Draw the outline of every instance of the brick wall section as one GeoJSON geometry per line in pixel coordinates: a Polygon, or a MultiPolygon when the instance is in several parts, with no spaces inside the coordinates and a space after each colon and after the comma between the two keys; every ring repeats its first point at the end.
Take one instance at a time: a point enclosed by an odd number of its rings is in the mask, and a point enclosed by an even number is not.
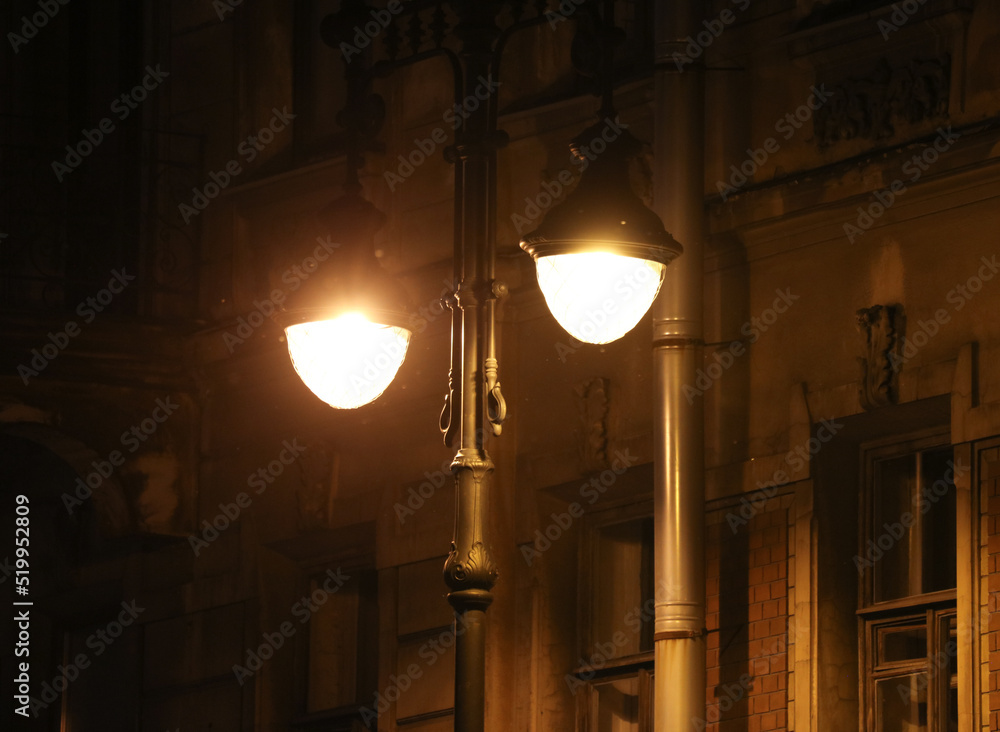
{"type": "Polygon", "coordinates": [[[710,513],[706,536],[707,582],[707,717],[704,729],[713,732],[766,732],[789,730],[788,713],[792,646],[788,644],[789,574],[791,535],[789,520],[792,495],[771,498],[751,517],[739,513],[740,505],[710,513]]]}
{"type": "Polygon", "coordinates": [[[983,512],[981,570],[984,575],[985,592],[980,592],[980,618],[988,618],[988,629],[982,634],[981,657],[981,682],[982,698],[981,717],[983,730],[1000,730],[1000,604],[998,600],[1000,596],[1000,449],[992,448],[982,452],[980,457],[981,475],[980,505],[983,512]]]}

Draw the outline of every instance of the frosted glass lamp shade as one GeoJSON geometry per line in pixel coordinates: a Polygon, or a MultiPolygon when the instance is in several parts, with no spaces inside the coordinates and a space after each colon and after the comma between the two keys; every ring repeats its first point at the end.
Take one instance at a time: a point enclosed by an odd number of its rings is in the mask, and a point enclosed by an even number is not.
{"type": "Polygon", "coordinates": [[[598,251],[540,256],[536,259],[536,273],[540,288],[551,312],[562,327],[577,340],[593,344],[604,344],[618,339],[631,330],[647,312],[655,299],[662,283],[666,265],[662,262],[598,251]]]}
{"type": "Polygon", "coordinates": [[[405,358],[411,334],[409,330],[401,327],[371,322],[359,313],[348,313],[333,319],[299,323],[285,328],[289,353],[293,366],[302,380],[315,395],[334,408],[351,409],[370,403],[383,393],[392,381],[405,358]]]}
{"type": "Polygon", "coordinates": [[[606,118],[583,131],[569,144],[574,156],[586,163],[578,184],[562,202],[552,207],[535,230],[522,236],[519,246],[535,260],[538,283],[552,314],[566,331],[583,343],[602,344],[616,340],[632,329],[650,308],[662,284],[666,266],[683,252],[683,248],[665,229],[662,221],[632,189],[629,161],[641,153],[642,144],[625,129],[616,128],[610,141],[607,135],[612,119],[606,118]],[[589,150],[600,140],[608,141],[606,150],[594,157],[589,150]]]}

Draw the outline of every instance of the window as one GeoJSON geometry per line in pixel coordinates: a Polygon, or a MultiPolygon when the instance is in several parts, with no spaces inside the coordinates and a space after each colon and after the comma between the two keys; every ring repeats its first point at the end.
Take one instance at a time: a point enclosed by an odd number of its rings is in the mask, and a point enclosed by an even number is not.
{"type": "Polygon", "coordinates": [[[370,650],[377,647],[378,629],[377,590],[377,573],[369,569],[351,569],[343,573],[339,567],[311,577],[309,585],[309,603],[302,602],[294,607],[293,615],[296,625],[308,616],[308,639],[304,695],[305,709],[293,722],[294,730],[357,730],[366,727],[360,707],[371,704],[377,681],[377,655],[370,650]]]}
{"type": "Polygon", "coordinates": [[[863,520],[862,547],[854,562],[862,575],[861,592],[863,729],[872,732],[957,732],[957,707],[956,536],[956,512],[955,467],[952,447],[940,445],[941,437],[932,437],[916,442],[886,446],[865,451],[866,510],[863,520]]]}
{"type": "Polygon", "coordinates": [[[588,696],[588,716],[593,722],[590,728],[596,732],[643,732],[652,730],[653,711],[652,706],[653,676],[647,668],[639,668],[635,672],[591,684],[588,696]]]}
{"type": "Polygon", "coordinates": [[[651,732],[653,716],[653,628],[655,612],[653,594],[653,523],[646,506],[607,512],[594,518],[591,530],[585,533],[582,592],[582,639],[578,664],[566,680],[578,698],[580,714],[587,719],[586,729],[592,732],[651,732]]]}
{"type": "Polygon", "coordinates": [[[936,732],[957,732],[957,666],[956,617],[954,609],[929,609],[923,613],[886,621],[869,623],[868,645],[873,651],[869,676],[872,693],[870,709],[875,729],[887,732],[929,730],[936,732]]]}

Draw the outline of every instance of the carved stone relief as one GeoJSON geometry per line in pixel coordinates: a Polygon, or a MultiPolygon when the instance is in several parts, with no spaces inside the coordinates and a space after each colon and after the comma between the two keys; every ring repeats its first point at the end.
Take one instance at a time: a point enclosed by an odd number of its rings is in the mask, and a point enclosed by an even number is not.
{"type": "Polygon", "coordinates": [[[913,124],[947,115],[950,86],[950,56],[924,60],[915,59],[902,66],[891,66],[887,59],[882,58],[871,72],[861,77],[835,82],[823,79],[823,84],[833,96],[815,114],[815,138],[820,149],[829,147],[839,142],[860,138],[878,142],[892,138],[896,133],[896,125],[903,123],[913,124]]]}
{"type": "Polygon", "coordinates": [[[900,352],[903,339],[904,318],[902,305],[876,305],[857,310],[857,326],[865,338],[864,349],[865,355],[859,359],[861,371],[860,401],[864,409],[869,410],[895,403],[898,396],[898,379],[901,362],[900,352]]]}

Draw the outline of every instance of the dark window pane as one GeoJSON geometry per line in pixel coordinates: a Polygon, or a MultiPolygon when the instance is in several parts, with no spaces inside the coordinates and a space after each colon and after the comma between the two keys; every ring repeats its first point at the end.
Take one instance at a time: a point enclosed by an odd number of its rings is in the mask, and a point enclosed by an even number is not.
{"type": "MultiPolygon", "coordinates": [[[[310,618],[309,649],[309,681],[307,707],[308,711],[316,711],[354,704],[358,696],[356,691],[357,675],[356,663],[357,651],[357,622],[360,598],[357,581],[351,581],[330,597],[310,618]]],[[[312,594],[319,588],[321,583],[313,581],[310,590],[312,594]]]]}
{"type": "Polygon", "coordinates": [[[878,664],[899,662],[908,660],[925,659],[927,655],[927,633],[926,626],[903,626],[901,627],[887,627],[878,629],[879,651],[878,664]]]}
{"type": "Polygon", "coordinates": [[[881,732],[924,732],[928,731],[927,720],[927,676],[924,672],[900,677],[879,680],[876,685],[876,731],[881,732]]]}
{"type": "Polygon", "coordinates": [[[943,447],[898,457],[875,460],[872,519],[864,555],[873,561],[873,601],[882,602],[932,592],[954,588],[956,580],[956,537],[955,490],[953,479],[952,448],[943,447]]]}
{"type": "Polygon", "coordinates": [[[595,685],[597,708],[596,732],[639,732],[639,685],[637,677],[633,677],[595,685]]]}
{"type": "Polygon", "coordinates": [[[926,451],[921,454],[921,493],[919,502],[922,521],[923,593],[954,588],[956,584],[956,539],[955,488],[953,481],[953,450],[949,447],[926,451]]]}
{"type": "Polygon", "coordinates": [[[952,686],[947,691],[947,705],[946,714],[944,720],[944,729],[948,732],[958,732],[958,691],[957,686],[952,686]]]}
{"type": "Polygon", "coordinates": [[[943,687],[944,708],[942,729],[948,732],[958,732],[958,663],[957,620],[955,615],[941,617],[939,635],[941,648],[933,660],[932,670],[940,676],[943,687]]]}
{"type": "Polygon", "coordinates": [[[594,565],[595,589],[591,600],[593,612],[592,629],[592,652],[599,648],[614,648],[614,658],[652,650],[652,632],[654,616],[652,550],[652,520],[647,517],[601,527],[595,544],[594,565]]]}
{"type": "Polygon", "coordinates": [[[911,530],[904,521],[907,516],[913,517],[915,507],[913,498],[916,492],[916,463],[915,454],[901,457],[879,460],[875,462],[875,482],[873,496],[873,515],[870,556],[874,559],[874,601],[878,602],[901,598],[913,594],[919,594],[919,578],[911,576],[911,530]]]}

